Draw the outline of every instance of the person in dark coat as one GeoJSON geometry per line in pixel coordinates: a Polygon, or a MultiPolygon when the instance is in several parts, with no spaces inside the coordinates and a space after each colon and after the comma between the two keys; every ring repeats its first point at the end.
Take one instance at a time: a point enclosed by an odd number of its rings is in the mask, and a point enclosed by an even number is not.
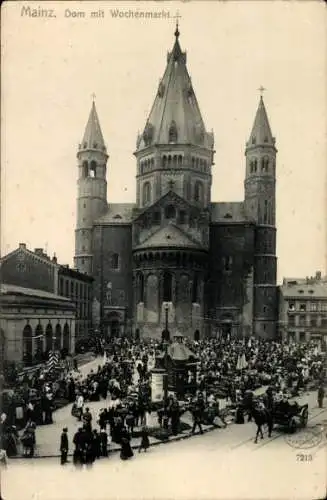
{"type": "Polygon", "coordinates": [[[107,433],[103,428],[100,432],[100,444],[101,456],[103,457],[107,457],[108,455],[108,435],[107,433]]]}
{"type": "Polygon", "coordinates": [[[68,429],[65,427],[62,432],[61,437],[60,445],[61,459],[61,465],[63,465],[68,462],[67,461],[68,450],[69,448],[68,437],[67,432],[68,434],[68,429]]]}
{"type": "Polygon", "coordinates": [[[95,458],[99,459],[101,455],[101,441],[100,436],[97,430],[95,428],[93,431],[93,442],[92,440],[93,452],[94,458],[95,458]]]}
{"type": "Polygon", "coordinates": [[[121,448],[120,457],[122,460],[126,460],[132,457],[134,454],[130,444],[130,436],[126,428],[124,426],[121,431],[121,448]]]}
{"type": "Polygon", "coordinates": [[[73,457],[74,464],[77,466],[81,466],[83,463],[83,432],[82,428],[79,428],[77,432],[75,434],[73,440],[73,442],[75,446],[73,457]]]}
{"type": "Polygon", "coordinates": [[[140,453],[143,448],[145,452],[146,452],[150,445],[149,437],[147,427],[145,426],[143,426],[141,433],[141,443],[138,452],[140,453]]]}
{"type": "Polygon", "coordinates": [[[324,388],[322,384],[319,386],[317,398],[318,400],[318,404],[319,408],[323,408],[323,401],[325,394],[324,388]]]}

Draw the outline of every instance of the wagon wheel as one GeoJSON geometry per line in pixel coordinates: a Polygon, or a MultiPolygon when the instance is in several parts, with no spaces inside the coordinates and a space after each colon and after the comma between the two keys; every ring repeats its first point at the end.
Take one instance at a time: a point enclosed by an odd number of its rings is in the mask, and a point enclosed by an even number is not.
{"type": "Polygon", "coordinates": [[[294,433],[296,430],[296,422],[293,416],[290,420],[288,425],[288,429],[290,433],[294,433]]]}
{"type": "Polygon", "coordinates": [[[307,426],[308,420],[308,409],[306,408],[305,407],[302,411],[301,416],[302,426],[305,427],[307,426]]]}

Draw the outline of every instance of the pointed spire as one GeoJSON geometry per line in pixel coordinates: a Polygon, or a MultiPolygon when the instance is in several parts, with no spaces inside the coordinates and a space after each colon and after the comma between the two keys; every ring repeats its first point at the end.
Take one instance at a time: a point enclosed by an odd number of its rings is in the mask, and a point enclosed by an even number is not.
{"type": "Polygon", "coordinates": [[[260,98],[259,103],[254,122],[249,140],[250,141],[246,144],[250,147],[258,145],[275,145],[275,139],[272,134],[266,110],[263,98],[263,91],[265,90],[262,86],[259,88],[260,94],[260,98]]]}
{"type": "Polygon", "coordinates": [[[95,94],[92,94],[92,105],[90,113],[86,127],[81,145],[81,149],[95,149],[103,151],[106,151],[106,147],[104,141],[101,129],[97,112],[95,104],[95,94]]]}
{"type": "Polygon", "coordinates": [[[186,65],[186,53],[182,51],[179,41],[180,32],[178,22],[176,24],[175,39],[172,51],[168,53],[167,64],[163,77],[160,81],[156,96],[142,135],[138,144],[138,149],[141,149],[152,144],[167,144],[171,143],[200,145],[209,149],[213,149],[213,141],[211,135],[206,132],[205,127],[191,81],[186,65]]]}

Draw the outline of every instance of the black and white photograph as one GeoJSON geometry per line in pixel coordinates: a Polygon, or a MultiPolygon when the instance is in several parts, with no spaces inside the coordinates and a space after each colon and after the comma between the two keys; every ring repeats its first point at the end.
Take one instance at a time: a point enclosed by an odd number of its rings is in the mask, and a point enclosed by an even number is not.
{"type": "Polygon", "coordinates": [[[4,2],[2,7],[1,140],[0,372],[0,500],[283,500],[318,500],[326,497],[327,443],[327,141],[327,23],[325,3],[321,1],[135,1],[4,2]]]}

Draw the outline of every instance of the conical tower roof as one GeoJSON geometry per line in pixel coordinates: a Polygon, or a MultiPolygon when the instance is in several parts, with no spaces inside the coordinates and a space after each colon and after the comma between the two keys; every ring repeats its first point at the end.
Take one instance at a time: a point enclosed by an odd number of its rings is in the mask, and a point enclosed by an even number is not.
{"type": "Polygon", "coordinates": [[[251,133],[248,144],[248,146],[261,145],[268,145],[275,146],[275,139],[272,134],[266,110],[262,95],[261,95],[255,118],[251,133]]]}
{"type": "Polygon", "coordinates": [[[93,100],[90,113],[86,127],[81,145],[81,149],[95,149],[103,151],[106,151],[106,147],[104,141],[101,129],[95,103],[93,100]]]}
{"type": "Polygon", "coordinates": [[[171,143],[200,145],[209,148],[213,148],[213,135],[206,132],[205,127],[198,104],[186,66],[186,53],[182,52],[179,41],[179,31],[177,26],[175,33],[175,41],[172,51],[168,53],[167,60],[167,65],[163,76],[159,84],[159,87],[143,133],[138,140],[137,149],[141,149],[151,144],[167,144],[171,143]]]}

